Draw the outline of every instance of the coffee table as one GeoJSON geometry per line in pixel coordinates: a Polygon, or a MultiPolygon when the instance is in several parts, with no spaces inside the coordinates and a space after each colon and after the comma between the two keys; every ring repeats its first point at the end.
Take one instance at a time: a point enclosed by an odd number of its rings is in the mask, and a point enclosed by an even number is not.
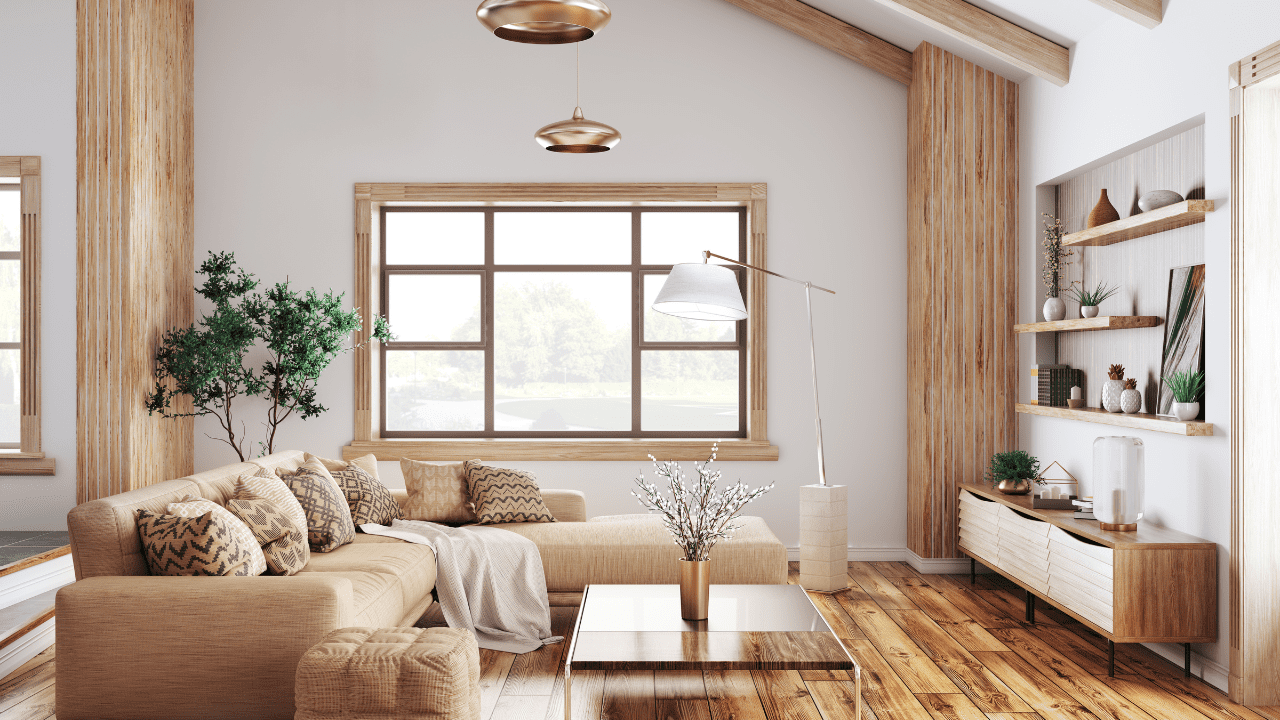
{"type": "Polygon", "coordinates": [[[571,720],[572,670],[848,670],[854,679],[856,704],[852,718],[861,718],[861,670],[799,585],[710,585],[709,618],[702,622],[681,619],[678,585],[588,585],[565,659],[565,719],[571,720]]]}

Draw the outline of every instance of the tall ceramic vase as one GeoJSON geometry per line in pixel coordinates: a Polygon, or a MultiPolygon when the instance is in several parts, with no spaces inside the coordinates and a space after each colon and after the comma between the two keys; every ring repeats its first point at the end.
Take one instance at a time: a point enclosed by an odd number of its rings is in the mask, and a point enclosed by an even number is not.
{"type": "Polygon", "coordinates": [[[1108,193],[1106,189],[1102,189],[1099,200],[1097,204],[1090,213],[1087,220],[1087,227],[1092,228],[1112,222],[1116,221],[1120,219],[1119,213],[1111,203],[1108,197],[1108,193]]]}
{"type": "Polygon", "coordinates": [[[686,620],[704,620],[708,618],[709,595],[710,561],[694,561],[680,560],[680,591],[681,617],[686,620]]]}

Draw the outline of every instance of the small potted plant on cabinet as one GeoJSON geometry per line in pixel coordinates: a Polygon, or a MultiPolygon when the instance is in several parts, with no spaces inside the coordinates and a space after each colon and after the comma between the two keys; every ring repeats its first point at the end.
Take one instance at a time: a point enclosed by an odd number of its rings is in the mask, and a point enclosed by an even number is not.
{"type": "Polygon", "coordinates": [[[1044,481],[1038,477],[1040,473],[1040,463],[1037,458],[1022,450],[1015,450],[993,454],[989,467],[984,479],[993,485],[1001,492],[1007,495],[1024,495],[1030,492],[1032,480],[1043,485],[1044,481]]]}
{"type": "Polygon", "coordinates": [[[1190,421],[1196,419],[1200,412],[1200,400],[1204,387],[1204,372],[1185,370],[1176,372],[1169,376],[1162,378],[1175,398],[1171,409],[1174,415],[1179,421],[1190,421]]]}

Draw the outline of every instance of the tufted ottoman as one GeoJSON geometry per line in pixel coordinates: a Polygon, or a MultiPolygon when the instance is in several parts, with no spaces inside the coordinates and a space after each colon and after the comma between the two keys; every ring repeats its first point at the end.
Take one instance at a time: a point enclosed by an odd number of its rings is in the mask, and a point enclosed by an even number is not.
{"type": "Polygon", "coordinates": [[[303,655],[297,667],[295,688],[296,720],[438,720],[453,719],[478,720],[480,716],[479,659],[476,641],[470,632],[446,628],[345,628],[330,633],[303,655]]]}

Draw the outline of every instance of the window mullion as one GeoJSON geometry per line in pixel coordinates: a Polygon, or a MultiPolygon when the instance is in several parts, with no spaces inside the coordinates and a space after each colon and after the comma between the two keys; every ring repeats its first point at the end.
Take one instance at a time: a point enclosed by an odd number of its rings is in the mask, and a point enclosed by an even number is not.
{"type": "Polygon", "coordinates": [[[485,214],[485,271],[483,279],[482,297],[483,337],[485,344],[485,430],[489,433],[495,432],[495,340],[496,332],[495,309],[494,244],[495,213],[489,209],[485,214]]]}
{"type": "Polygon", "coordinates": [[[641,211],[632,210],[632,243],[631,254],[632,306],[633,313],[632,330],[631,404],[631,429],[633,433],[640,433],[642,428],[641,375],[641,352],[640,348],[643,330],[643,276],[640,271],[641,251],[641,211]]]}

